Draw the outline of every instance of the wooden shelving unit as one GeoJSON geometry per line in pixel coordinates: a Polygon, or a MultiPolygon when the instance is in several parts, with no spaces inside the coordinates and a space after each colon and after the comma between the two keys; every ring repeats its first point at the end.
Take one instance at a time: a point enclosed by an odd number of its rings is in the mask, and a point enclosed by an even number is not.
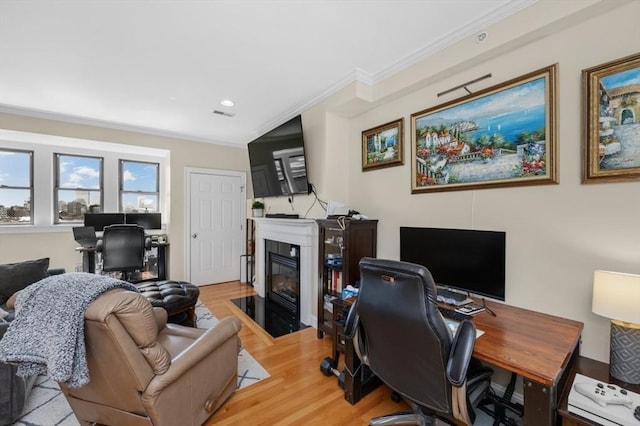
{"type": "MultiPolygon", "coordinates": [[[[245,252],[241,256],[241,260],[246,257],[246,263],[244,264],[245,280],[242,280],[242,270],[241,273],[241,282],[253,284],[253,279],[255,267],[255,224],[252,218],[246,218],[246,229],[245,252]]],[[[243,268],[242,261],[241,262],[241,268],[243,268]]]]}
{"type": "Polygon", "coordinates": [[[322,338],[325,332],[333,336],[333,309],[332,299],[340,296],[341,290],[349,285],[357,286],[359,279],[359,261],[364,257],[375,257],[377,241],[377,220],[352,220],[348,218],[324,219],[317,220],[319,231],[319,276],[320,281],[318,287],[318,338],[322,338]]]}

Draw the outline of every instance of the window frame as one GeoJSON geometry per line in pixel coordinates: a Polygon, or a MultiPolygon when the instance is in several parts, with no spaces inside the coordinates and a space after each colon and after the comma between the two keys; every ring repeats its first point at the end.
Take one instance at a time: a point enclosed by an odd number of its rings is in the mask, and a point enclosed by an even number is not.
{"type": "Polygon", "coordinates": [[[10,226],[14,225],[17,226],[34,225],[34,213],[35,209],[34,204],[34,150],[11,148],[0,146],[0,151],[7,152],[22,153],[29,154],[29,187],[22,187],[10,185],[0,185],[0,189],[29,189],[30,217],[29,222],[21,223],[4,223],[0,222],[0,227],[10,226]]]}
{"type": "Polygon", "coordinates": [[[91,155],[83,155],[54,152],[53,157],[54,178],[53,199],[54,224],[75,224],[82,223],[84,220],[79,220],[61,221],[58,213],[59,193],[60,190],[70,190],[91,192],[92,191],[98,191],[100,194],[100,210],[102,211],[104,204],[104,157],[91,155]],[[99,166],[100,170],[99,185],[99,189],[97,190],[89,188],[78,187],[74,188],[61,188],[60,183],[60,158],[63,156],[70,157],[96,159],[100,162],[99,166]]]}
{"type": "Polygon", "coordinates": [[[158,162],[140,161],[120,158],[119,163],[119,212],[124,212],[124,203],[123,196],[126,194],[130,194],[153,195],[157,196],[158,204],[158,212],[160,212],[161,199],[160,190],[160,165],[158,162]],[[123,173],[124,167],[124,163],[148,164],[156,166],[156,174],[155,178],[156,188],[156,192],[144,191],[132,191],[124,190],[124,178],[123,173]]]}

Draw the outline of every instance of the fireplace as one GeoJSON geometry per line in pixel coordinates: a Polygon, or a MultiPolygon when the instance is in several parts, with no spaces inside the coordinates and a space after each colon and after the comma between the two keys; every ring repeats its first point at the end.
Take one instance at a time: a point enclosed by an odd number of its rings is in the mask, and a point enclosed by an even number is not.
{"type": "Polygon", "coordinates": [[[299,246],[270,240],[265,240],[265,246],[267,259],[266,278],[265,276],[267,299],[271,302],[276,303],[292,316],[295,320],[299,321],[300,317],[300,268],[298,255],[300,251],[299,246]]]}
{"type": "Polygon", "coordinates": [[[264,284],[264,297],[259,290],[258,295],[245,297],[231,300],[237,306],[273,337],[279,337],[307,327],[300,319],[304,312],[301,306],[303,291],[301,291],[301,266],[305,262],[300,260],[301,254],[301,246],[274,240],[264,239],[262,260],[264,259],[261,277],[264,284]]]}
{"type": "Polygon", "coordinates": [[[315,220],[307,219],[261,218],[253,218],[256,227],[255,232],[255,258],[256,266],[254,287],[259,296],[266,299],[268,286],[266,280],[269,260],[267,254],[266,242],[270,240],[290,244],[299,247],[299,251],[297,255],[300,272],[299,305],[299,322],[316,327],[317,320],[314,311],[318,303],[317,284],[318,276],[317,225],[315,220]]]}

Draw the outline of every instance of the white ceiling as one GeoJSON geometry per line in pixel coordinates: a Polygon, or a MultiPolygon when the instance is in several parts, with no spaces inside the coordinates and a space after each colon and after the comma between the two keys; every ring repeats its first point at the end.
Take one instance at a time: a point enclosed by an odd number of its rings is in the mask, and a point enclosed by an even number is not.
{"type": "Polygon", "coordinates": [[[244,144],[355,80],[373,84],[530,5],[538,0],[365,0],[360,1],[312,0],[122,1],[96,0],[74,1],[42,0],[0,0],[0,110],[179,137],[213,143],[244,144]],[[226,98],[236,101],[235,107],[223,107],[219,102],[226,98]],[[235,114],[234,118],[213,114],[213,109],[235,114]]]}

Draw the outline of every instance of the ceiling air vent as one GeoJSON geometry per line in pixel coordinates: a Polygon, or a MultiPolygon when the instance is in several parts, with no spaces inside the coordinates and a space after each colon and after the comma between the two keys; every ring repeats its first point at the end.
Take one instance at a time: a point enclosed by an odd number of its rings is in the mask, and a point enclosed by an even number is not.
{"type": "Polygon", "coordinates": [[[230,118],[235,116],[235,113],[231,113],[218,110],[214,110],[213,113],[219,115],[225,116],[230,118]]]}

